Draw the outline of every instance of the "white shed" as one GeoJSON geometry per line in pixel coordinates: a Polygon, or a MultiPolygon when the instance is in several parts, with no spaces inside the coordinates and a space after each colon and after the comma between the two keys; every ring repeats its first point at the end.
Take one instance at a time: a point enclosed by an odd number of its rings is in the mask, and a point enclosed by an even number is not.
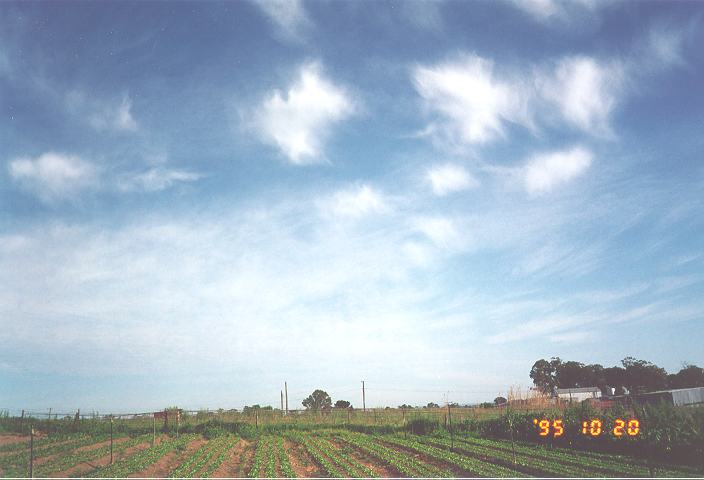
{"type": "Polygon", "coordinates": [[[597,387],[583,387],[579,388],[557,389],[557,395],[559,399],[575,402],[580,402],[589,399],[595,399],[601,397],[601,390],[597,387]]]}

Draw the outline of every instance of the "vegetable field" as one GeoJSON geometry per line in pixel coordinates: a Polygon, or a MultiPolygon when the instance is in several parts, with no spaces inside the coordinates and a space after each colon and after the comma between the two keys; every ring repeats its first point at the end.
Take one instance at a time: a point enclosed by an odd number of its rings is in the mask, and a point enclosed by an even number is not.
{"type": "MultiPolygon", "coordinates": [[[[230,477],[271,478],[299,478],[322,477],[345,478],[432,477],[648,477],[652,471],[657,477],[696,477],[702,474],[694,468],[664,464],[645,464],[643,460],[623,456],[550,447],[526,443],[468,437],[422,436],[407,434],[365,434],[342,429],[289,430],[243,436],[223,431],[205,434],[189,433],[179,435],[118,435],[113,439],[111,464],[110,439],[104,435],[77,434],[37,437],[33,446],[32,475],[36,477],[113,477],[207,478],[230,477]]],[[[29,451],[27,438],[16,435],[0,436],[0,475],[4,477],[29,477],[29,451]]]]}

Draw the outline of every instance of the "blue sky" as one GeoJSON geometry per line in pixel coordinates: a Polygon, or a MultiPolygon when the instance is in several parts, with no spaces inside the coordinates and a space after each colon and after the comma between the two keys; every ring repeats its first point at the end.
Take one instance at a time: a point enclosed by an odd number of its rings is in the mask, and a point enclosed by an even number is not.
{"type": "Polygon", "coordinates": [[[533,2],[183,2],[3,3],[0,7],[0,397],[0,407],[130,411],[176,405],[190,408],[277,404],[284,380],[289,382],[291,407],[316,387],[360,405],[359,380],[367,381],[369,405],[421,404],[446,398],[462,403],[490,400],[515,385],[529,386],[528,372],[536,359],[554,356],[610,366],[629,355],[650,360],[672,372],[687,362],[704,365],[703,149],[704,145],[704,9],[699,2],[533,2]]]}

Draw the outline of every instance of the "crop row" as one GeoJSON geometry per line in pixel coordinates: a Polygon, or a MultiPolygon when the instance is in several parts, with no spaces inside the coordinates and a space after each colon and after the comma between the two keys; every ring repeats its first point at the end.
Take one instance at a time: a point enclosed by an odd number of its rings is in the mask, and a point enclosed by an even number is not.
{"type": "Polygon", "coordinates": [[[226,440],[223,445],[220,449],[217,457],[209,464],[207,469],[201,474],[201,478],[209,478],[220,466],[225,460],[230,450],[236,445],[240,438],[234,436],[228,435],[226,440]]]}
{"type": "MultiPolygon", "coordinates": [[[[460,454],[478,457],[482,460],[491,463],[498,464],[517,469],[529,474],[535,474],[545,477],[563,477],[567,476],[580,477],[587,477],[594,476],[595,472],[585,468],[564,463],[551,459],[538,458],[519,453],[515,454],[501,450],[477,445],[473,446],[456,442],[452,450],[460,454]]],[[[450,449],[451,442],[445,439],[431,438],[416,438],[419,442],[450,449]]]]}
{"type": "MultiPolygon", "coordinates": [[[[82,463],[93,461],[110,454],[110,445],[104,445],[100,447],[86,450],[76,451],[58,457],[37,467],[34,472],[34,475],[40,477],[48,477],[51,473],[61,472],[72,468],[82,463]]],[[[132,438],[114,445],[113,453],[118,455],[131,447],[139,444],[148,441],[149,435],[145,435],[140,437],[132,438]]]]}
{"type": "Polygon", "coordinates": [[[99,469],[91,473],[89,477],[126,477],[132,473],[141,471],[157,461],[169,452],[178,448],[185,448],[186,445],[197,438],[197,435],[190,434],[188,435],[183,435],[176,439],[171,439],[149,448],[129,457],[124,458],[111,465],[99,469]]]}
{"type": "Polygon", "coordinates": [[[377,475],[370,469],[360,463],[345,452],[337,449],[331,444],[329,440],[314,436],[311,436],[310,439],[315,446],[334,463],[344,471],[347,475],[353,477],[376,477],[377,475]]]}
{"type": "Polygon", "coordinates": [[[223,435],[213,440],[209,441],[185,460],[169,474],[169,478],[177,478],[192,477],[204,467],[205,467],[213,456],[220,451],[221,447],[227,443],[227,437],[223,435]]]}
{"type": "Polygon", "coordinates": [[[252,464],[249,472],[247,477],[253,478],[257,478],[261,476],[262,470],[264,466],[265,456],[268,452],[270,448],[270,438],[264,437],[258,440],[253,458],[252,464]]]}
{"type": "Polygon", "coordinates": [[[337,438],[384,462],[399,472],[406,477],[452,477],[451,473],[426,464],[415,459],[414,457],[406,455],[400,455],[398,451],[389,448],[374,441],[374,439],[366,435],[345,432],[337,434],[337,438]]]}
{"type": "Polygon", "coordinates": [[[296,475],[290,463],[288,455],[284,447],[283,437],[279,437],[277,441],[276,448],[278,453],[280,465],[281,475],[286,478],[296,478],[296,475]]]}
{"type": "Polygon", "coordinates": [[[317,464],[323,469],[326,476],[336,478],[345,478],[346,476],[335,464],[322,453],[308,435],[304,435],[298,432],[289,434],[290,438],[303,446],[317,464]]]}
{"type": "MultiPolygon", "coordinates": [[[[514,447],[517,454],[521,454],[536,459],[544,459],[559,462],[563,465],[572,465],[591,470],[593,474],[604,476],[649,476],[649,470],[641,464],[636,463],[633,459],[628,457],[590,452],[579,452],[562,448],[548,449],[541,447],[516,443],[514,447]]],[[[509,453],[512,449],[504,442],[489,439],[469,438],[459,439],[458,444],[467,444],[471,446],[482,446],[509,453]]]]}
{"type": "MultiPolygon", "coordinates": [[[[97,437],[83,436],[75,438],[67,442],[60,442],[47,444],[34,450],[33,454],[35,459],[52,455],[57,455],[70,452],[80,447],[85,446],[103,441],[107,438],[103,435],[97,437]]],[[[27,475],[30,456],[29,449],[0,457],[0,468],[2,468],[4,476],[17,476],[21,477],[27,475]]]]}
{"type": "Polygon", "coordinates": [[[455,466],[465,471],[470,472],[475,475],[494,478],[501,477],[521,477],[526,475],[513,469],[466,457],[457,453],[431,446],[420,442],[414,439],[405,439],[386,436],[383,441],[410,449],[455,466]]]}

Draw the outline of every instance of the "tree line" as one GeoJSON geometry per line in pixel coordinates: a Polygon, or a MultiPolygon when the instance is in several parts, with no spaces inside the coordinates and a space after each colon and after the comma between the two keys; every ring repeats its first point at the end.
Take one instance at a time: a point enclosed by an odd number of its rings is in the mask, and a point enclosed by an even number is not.
{"type": "Polygon", "coordinates": [[[609,394],[608,387],[614,388],[616,396],[623,394],[627,391],[631,393],[643,393],[672,388],[704,387],[704,369],[692,364],[685,364],[679,372],[670,375],[664,369],[651,362],[630,357],[624,358],[621,362],[621,366],[605,367],[599,364],[585,364],[575,361],[564,361],[558,357],[552,357],[549,361],[544,359],[536,361],[530,371],[530,377],[536,387],[546,394],[552,394],[558,388],[599,387],[604,394],[609,394]]]}

